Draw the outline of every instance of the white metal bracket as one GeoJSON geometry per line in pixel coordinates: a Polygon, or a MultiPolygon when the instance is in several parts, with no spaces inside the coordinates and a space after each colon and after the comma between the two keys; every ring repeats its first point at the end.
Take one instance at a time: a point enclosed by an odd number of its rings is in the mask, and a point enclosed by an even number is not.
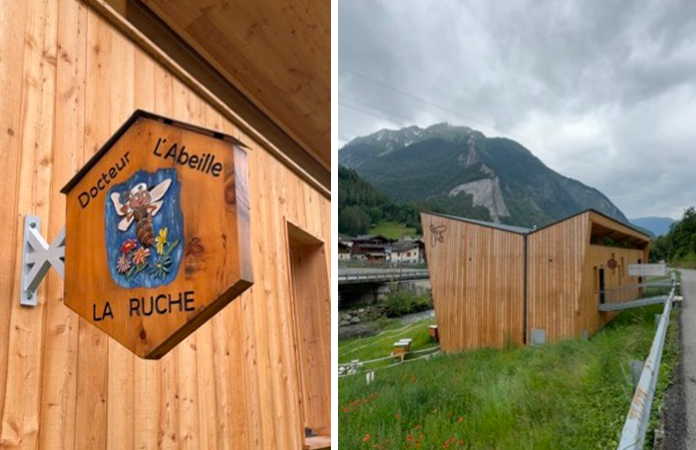
{"type": "Polygon", "coordinates": [[[24,236],[23,243],[21,291],[20,304],[24,306],[37,306],[36,290],[52,265],[62,279],[64,277],[65,233],[65,227],[63,227],[58,235],[49,246],[41,234],[40,229],[41,221],[39,217],[27,215],[24,222],[24,236]]]}

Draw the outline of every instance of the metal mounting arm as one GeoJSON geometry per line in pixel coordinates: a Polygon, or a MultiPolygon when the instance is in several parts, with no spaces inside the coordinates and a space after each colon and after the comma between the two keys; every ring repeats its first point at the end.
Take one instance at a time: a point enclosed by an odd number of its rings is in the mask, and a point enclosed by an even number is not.
{"type": "Polygon", "coordinates": [[[57,271],[62,279],[64,275],[65,237],[65,226],[53,241],[50,246],[40,233],[41,221],[39,217],[27,215],[24,222],[24,236],[23,243],[21,291],[20,304],[26,306],[36,306],[37,300],[35,293],[51,266],[57,271]]]}

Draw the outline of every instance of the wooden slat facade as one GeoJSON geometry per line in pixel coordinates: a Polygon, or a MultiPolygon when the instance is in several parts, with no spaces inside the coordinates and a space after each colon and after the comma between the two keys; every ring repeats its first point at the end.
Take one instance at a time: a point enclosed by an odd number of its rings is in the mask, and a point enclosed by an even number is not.
{"type": "Polygon", "coordinates": [[[524,246],[524,237],[519,234],[429,214],[421,214],[432,292],[442,349],[447,352],[491,346],[503,347],[507,341],[520,345],[523,339],[524,246]],[[433,232],[439,228],[443,242],[433,238],[433,232]]]}
{"type": "Polygon", "coordinates": [[[615,303],[637,298],[641,293],[639,288],[615,289],[638,284],[639,278],[628,276],[627,265],[648,261],[649,241],[646,236],[601,214],[590,210],[534,231],[516,233],[459,219],[427,214],[421,214],[426,244],[432,292],[443,350],[450,351],[484,347],[502,347],[510,335],[513,343],[530,343],[532,329],[544,329],[547,342],[593,334],[615,317],[616,313],[600,313],[599,271],[604,270],[605,303],[615,303]],[[593,241],[605,237],[619,239],[629,244],[628,248],[599,245],[593,241]],[[440,227],[442,242],[433,239],[432,233],[440,227]],[[613,270],[608,264],[613,259],[617,265],[613,270]]]}
{"type": "MultiPolygon", "coordinates": [[[[324,243],[330,241],[330,200],[241,130],[222,113],[93,10],[78,0],[0,1],[0,151],[2,155],[0,220],[5,242],[0,248],[0,373],[0,448],[84,449],[217,448],[244,449],[302,449],[304,432],[303,401],[298,371],[303,363],[295,349],[299,344],[295,328],[306,326],[296,320],[286,225],[288,221],[324,243]],[[38,291],[38,307],[28,309],[19,305],[23,215],[32,214],[42,217],[42,233],[51,242],[65,222],[65,197],[58,191],[131,114],[138,108],[232,135],[248,145],[254,285],[159,361],[141,360],[62,305],[63,282],[52,270],[38,291]]],[[[327,289],[317,300],[323,307],[311,325],[321,342],[328,342],[330,301],[327,289]]],[[[324,269],[315,283],[328,287],[330,268],[330,251],[324,251],[324,269]]],[[[324,388],[320,398],[311,398],[326,409],[330,399],[324,388]]],[[[312,368],[312,373],[329,373],[329,367],[312,368]]]]}

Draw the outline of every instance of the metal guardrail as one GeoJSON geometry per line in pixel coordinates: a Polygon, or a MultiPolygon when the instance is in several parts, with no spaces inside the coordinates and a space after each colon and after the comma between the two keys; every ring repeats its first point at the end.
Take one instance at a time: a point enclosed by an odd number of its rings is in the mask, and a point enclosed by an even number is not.
{"type": "Polygon", "coordinates": [[[602,312],[606,312],[617,311],[627,309],[646,306],[663,303],[668,300],[669,297],[665,295],[657,296],[638,299],[630,301],[615,303],[605,303],[599,305],[598,310],[602,312]]]}
{"type": "Polygon", "coordinates": [[[676,283],[673,282],[671,291],[665,305],[651,349],[650,353],[646,361],[633,397],[617,450],[636,450],[643,449],[646,431],[648,426],[655,389],[659,373],[660,364],[669,322],[672,305],[675,295],[676,283]]]}
{"type": "Polygon", "coordinates": [[[667,287],[672,286],[673,281],[668,278],[663,279],[628,285],[618,287],[610,288],[598,292],[610,293],[627,290],[635,289],[645,287],[667,287]]]}
{"type": "Polygon", "coordinates": [[[428,269],[408,269],[410,270],[390,271],[383,273],[362,273],[339,275],[338,278],[338,284],[354,284],[374,282],[385,282],[406,280],[423,279],[429,278],[428,269]]]}

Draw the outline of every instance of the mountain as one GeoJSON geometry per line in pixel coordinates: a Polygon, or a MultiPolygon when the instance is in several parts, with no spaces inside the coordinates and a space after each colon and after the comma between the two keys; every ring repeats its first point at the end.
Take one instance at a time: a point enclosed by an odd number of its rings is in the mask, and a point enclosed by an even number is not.
{"type": "Polygon", "coordinates": [[[392,221],[413,228],[420,229],[419,208],[414,205],[404,205],[393,201],[365,181],[353,170],[339,166],[338,175],[338,198],[339,232],[354,236],[367,233],[371,226],[382,221],[392,221]]]}
{"type": "Polygon", "coordinates": [[[556,173],[545,165],[526,148],[513,140],[502,138],[490,138],[471,128],[441,123],[424,129],[414,126],[398,130],[382,130],[367,136],[353,139],[338,152],[338,164],[354,169],[369,183],[396,201],[426,203],[432,209],[473,218],[529,227],[541,226],[591,207],[626,223],[628,219],[607,197],[597,190],[578,181],[556,173]]]}
{"type": "Polygon", "coordinates": [[[639,227],[646,229],[650,231],[656,236],[661,236],[669,233],[670,227],[675,221],[668,217],[644,217],[642,218],[636,218],[630,219],[631,223],[639,227]]]}

